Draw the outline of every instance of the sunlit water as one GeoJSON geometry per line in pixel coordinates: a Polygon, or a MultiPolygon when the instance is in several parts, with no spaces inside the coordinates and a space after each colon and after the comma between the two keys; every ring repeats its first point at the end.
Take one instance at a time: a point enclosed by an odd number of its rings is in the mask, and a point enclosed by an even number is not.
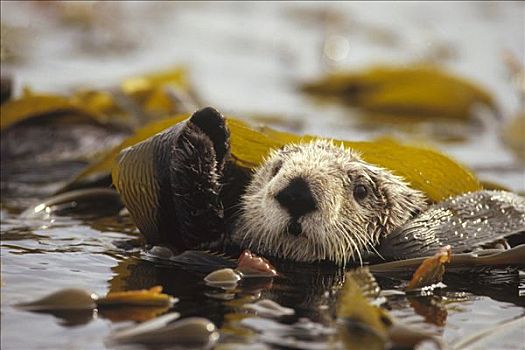
{"type": "MultiPolygon", "coordinates": [[[[504,5],[495,3],[427,4],[289,4],[138,4],[126,6],[120,18],[126,34],[138,47],[126,55],[106,54],[89,54],[72,44],[79,33],[57,37],[58,28],[28,6],[2,3],[2,20],[39,33],[26,50],[26,61],[6,67],[15,75],[18,87],[26,83],[40,91],[64,91],[74,86],[109,86],[126,76],[185,62],[202,99],[225,112],[243,117],[258,113],[282,115],[293,121],[275,126],[298,132],[355,140],[366,139],[384,134],[385,128],[363,128],[355,123],[348,112],[337,107],[316,105],[295,91],[295,82],[334,67],[363,67],[375,62],[406,64],[432,54],[432,49],[444,43],[455,48],[455,57],[441,62],[455,72],[478,81],[494,93],[508,120],[520,108],[516,93],[500,60],[501,49],[510,49],[523,60],[524,7],[518,3],[504,5]],[[325,40],[332,34],[348,38],[348,45],[329,57],[322,57],[325,40]],[[326,23],[318,20],[320,7],[334,19],[326,23]],[[342,24],[337,24],[337,16],[343,17],[342,24]]],[[[115,321],[115,315],[85,314],[73,318],[26,312],[13,307],[15,303],[32,300],[63,287],[81,287],[102,295],[108,292],[163,285],[166,292],[181,299],[172,309],[186,316],[198,315],[211,319],[221,330],[221,343],[241,349],[250,344],[254,350],[287,346],[301,349],[329,347],[333,336],[333,304],[340,277],[330,272],[281,265],[282,277],[242,284],[232,292],[206,287],[202,280],[204,273],[147,259],[138,245],[138,233],[128,217],[118,216],[85,220],[64,217],[38,221],[20,220],[20,208],[11,208],[4,203],[1,212],[1,301],[1,349],[98,349],[106,347],[108,333],[133,321],[115,321]],[[243,304],[260,298],[269,298],[296,310],[296,315],[274,320],[262,318],[241,308],[243,304]]],[[[450,274],[445,281],[448,286],[434,305],[427,308],[427,324],[435,323],[445,341],[452,344],[474,333],[525,314],[525,300],[518,295],[519,277],[515,270],[498,278],[475,274],[450,274]],[[433,319],[428,314],[441,315],[433,319]]],[[[500,125],[489,118],[487,126],[461,129],[462,142],[450,144],[422,133],[416,135],[417,142],[430,143],[475,169],[481,178],[501,183],[516,191],[525,191],[523,167],[515,165],[513,155],[502,146],[498,133],[500,125]]],[[[394,315],[417,322],[425,319],[403,295],[387,299],[394,315]]],[[[503,333],[483,348],[519,349],[523,347],[523,332],[503,333]]],[[[408,276],[377,276],[384,289],[398,288],[408,276]]],[[[396,130],[395,135],[407,137],[406,133],[396,130]]]]}
{"type": "MultiPolygon", "coordinates": [[[[249,344],[260,344],[262,349],[285,345],[300,349],[320,349],[333,345],[334,330],[333,315],[336,292],[342,281],[339,273],[326,268],[319,270],[311,266],[277,265],[282,277],[249,281],[230,291],[206,286],[202,279],[205,273],[193,270],[191,266],[179,267],[147,258],[136,245],[137,233],[127,217],[115,217],[100,219],[87,223],[77,220],[61,218],[53,222],[22,222],[3,210],[2,227],[2,349],[95,349],[104,348],[110,331],[132,324],[125,316],[91,312],[63,316],[23,311],[14,308],[13,304],[36,299],[57,289],[69,287],[80,287],[102,295],[110,291],[148,288],[155,285],[162,285],[165,292],[181,299],[172,308],[183,316],[201,316],[211,319],[221,330],[221,342],[239,348],[249,344]],[[261,318],[241,305],[268,297],[285,306],[295,308],[296,315],[277,319],[261,318]]],[[[447,342],[454,343],[475,332],[492,327],[525,314],[525,301],[518,296],[519,273],[512,271],[504,275],[505,283],[477,274],[468,275],[450,273],[445,281],[448,286],[439,297],[408,299],[404,296],[392,296],[387,299],[392,315],[420,324],[425,321],[438,328],[447,342]]],[[[494,345],[502,349],[519,349],[522,345],[522,334],[514,332],[503,337],[494,345]]],[[[386,290],[399,288],[408,276],[377,276],[381,286],[386,290]]]]}

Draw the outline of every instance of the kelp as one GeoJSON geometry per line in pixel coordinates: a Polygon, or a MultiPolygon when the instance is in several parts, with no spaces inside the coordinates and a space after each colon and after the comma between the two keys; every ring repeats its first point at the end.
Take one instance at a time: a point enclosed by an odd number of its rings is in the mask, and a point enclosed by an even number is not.
{"type": "MultiPolygon", "coordinates": [[[[403,177],[415,188],[422,190],[433,201],[438,201],[462,193],[481,189],[481,185],[474,175],[465,168],[439,152],[427,148],[405,145],[388,137],[371,141],[361,142],[341,141],[345,146],[359,151],[365,161],[386,168],[403,177]]],[[[315,136],[306,135],[300,136],[267,128],[258,131],[251,128],[246,124],[238,120],[228,119],[228,125],[231,131],[232,154],[240,166],[251,168],[260,164],[271,149],[280,147],[287,143],[294,142],[305,142],[313,140],[315,136]]]]}
{"type": "Polygon", "coordinates": [[[132,96],[139,97],[147,95],[153,91],[157,87],[165,86],[178,87],[188,89],[189,87],[189,81],[187,77],[186,69],[179,67],[173,67],[168,69],[133,77],[126,79],[121,85],[123,92],[132,96]]]}
{"type": "Polygon", "coordinates": [[[441,341],[432,333],[415,326],[406,324],[391,316],[388,311],[380,306],[378,297],[380,290],[375,279],[365,267],[350,271],[345,274],[345,281],[339,293],[336,312],[338,323],[339,336],[346,349],[380,349],[389,348],[394,345],[412,348],[422,341],[432,341],[441,349],[443,345],[441,341]]]}
{"type": "Polygon", "coordinates": [[[107,153],[99,160],[91,164],[85,168],[62,189],[59,191],[62,192],[74,189],[82,186],[83,184],[93,182],[110,174],[116,163],[116,159],[119,153],[124,149],[140,142],[185,119],[186,115],[176,117],[168,118],[152,122],[146,125],[146,126],[135,131],[133,135],[125,139],[119,144],[107,153]]]}
{"type": "Polygon", "coordinates": [[[40,199],[52,195],[89,164],[120,142],[130,132],[124,128],[118,127],[108,122],[107,118],[73,102],[66,96],[27,93],[20,98],[1,104],[1,133],[2,179],[1,183],[3,199],[20,204],[21,199],[29,197],[40,199]]]}
{"type": "Polygon", "coordinates": [[[190,89],[185,68],[180,67],[175,67],[161,71],[129,78],[124,80],[119,86],[104,90],[79,90],[70,98],[80,105],[86,106],[98,113],[112,116],[113,122],[123,123],[133,127],[140,127],[155,119],[161,119],[172,113],[183,112],[189,112],[187,104],[193,105],[190,89]]]}
{"type": "Polygon", "coordinates": [[[448,312],[446,304],[455,301],[454,299],[450,300],[449,296],[443,297],[437,293],[438,295],[433,294],[435,287],[444,287],[444,284],[437,284],[426,288],[422,288],[415,293],[412,291],[409,293],[417,295],[407,295],[407,299],[410,306],[414,311],[416,313],[424,318],[426,323],[434,324],[439,327],[443,327],[446,323],[448,316],[448,312]]]}
{"type": "Polygon", "coordinates": [[[116,308],[114,307],[99,308],[97,313],[98,317],[101,317],[109,320],[113,322],[134,321],[138,322],[142,322],[153,319],[165,313],[170,309],[171,305],[167,306],[121,306],[116,308]]]}
{"type": "MultiPolygon", "coordinates": [[[[136,126],[140,127],[142,124],[136,124],[133,119],[137,117],[133,115],[138,113],[157,118],[162,118],[178,110],[175,99],[170,95],[170,88],[188,96],[190,95],[190,88],[185,68],[180,67],[174,67],[169,69],[133,77],[124,80],[119,86],[96,90],[88,89],[80,89],[68,95],[59,95],[43,93],[36,93],[28,89],[18,98],[8,101],[1,106],[1,120],[0,127],[2,131],[15,124],[37,117],[66,114],[84,116],[103,124],[112,123],[120,125],[124,124],[131,127],[136,126]],[[137,106],[136,110],[129,107],[130,103],[137,106]]],[[[143,124],[150,120],[141,120],[143,124]]]]}
{"type": "Polygon", "coordinates": [[[359,349],[363,348],[376,349],[384,349],[389,340],[389,329],[392,324],[392,319],[386,310],[377,305],[371,303],[376,298],[370,297],[369,289],[374,291],[378,288],[374,278],[366,269],[359,269],[348,272],[345,276],[345,281],[339,293],[337,303],[336,314],[338,321],[339,336],[347,349],[359,349]]]}
{"type": "Polygon", "coordinates": [[[472,107],[476,104],[482,104],[496,111],[496,106],[493,98],[487,91],[473,83],[461,78],[454,76],[435,66],[427,66],[426,65],[409,67],[380,66],[373,67],[366,70],[353,72],[338,72],[330,74],[315,81],[306,83],[301,86],[302,91],[313,95],[327,97],[334,97],[350,105],[359,107],[365,112],[383,116],[422,118],[430,117],[467,120],[471,115],[472,107]]]}
{"type": "Polygon", "coordinates": [[[67,215],[71,216],[87,218],[95,216],[117,215],[123,207],[122,202],[118,193],[114,190],[107,188],[95,188],[80,189],[62,193],[51,197],[27,209],[20,214],[20,218],[27,219],[48,219],[54,216],[63,216],[67,215]]]}
{"type": "Polygon", "coordinates": [[[111,116],[112,122],[125,122],[126,118],[128,118],[126,111],[119,105],[113,93],[108,90],[88,90],[82,89],[77,91],[68,99],[76,105],[83,106],[98,115],[111,116]]]}
{"type": "Polygon", "coordinates": [[[39,117],[60,116],[67,114],[71,116],[79,116],[86,117],[96,122],[103,123],[107,123],[107,117],[103,114],[97,113],[97,111],[76,102],[66,96],[47,94],[37,94],[29,92],[19,98],[8,101],[0,106],[1,110],[0,129],[3,131],[16,124],[30,119],[39,117]]]}
{"type": "MultiPolygon", "coordinates": [[[[458,268],[460,269],[476,267],[514,266],[522,266],[525,259],[525,244],[522,244],[506,250],[498,249],[485,249],[470,253],[452,254],[448,265],[448,269],[458,268]]],[[[422,257],[376,264],[369,266],[370,271],[374,273],[390,273],[394,272],[414,270],[426,259],[431,257],[422,257]]]]}
{"type": "MultiPolygon", "coordinates": [[[[157,116],[166,116],[173,111],[173,100],[169,97],[171,89],[183,90],[189,93],[190,88],[184,71],[181,67],[128,79],[121,84],[118,94],[108,90],[79,90],[70,97],[64,96],[27,93],[19,99],[9,101],[2,105],[1,126],[3,130],[17,123],[37,117],[67,113],[88,118],[98,123],[112,123],[121,124],[123,120],[119,115],[133,115],[133,106],[123,107],[126,103],[119,102],[119,94],[136,106],[138,110],[146,114],[146,120],[153,114],[157,116]]],[[[405,178],[412,186],[421,190],[433,201],[438,201],[453,195],[481,189],[479,182],[467,169],[440,153],[434,150],[406,145],[392,139],[379,139],[368,142],[358,142],[342,141],[345,146],[353,148],[361,153],[365,161],[384,167],[405,178]]],[[[270,150],[291,142],[311,141],[316,136],[306,135],[302,136],[278,131],[268,128],[257,130],[240,120],[228,117],[227,123],[231,131],[232,155],[237,166],[248,170],[261,163],[270,150]]],[[[144,126],[140,127],[129,137],[78,173],[60,192],[78,188],[109,175],[115,166],[115,158],[121,150],[137,143],[183,120],[185,116],[181,115],[147,122],[144,126]]],[[[383,84],[383,80],[393,83],[388,79],[414,81],[423,80],[418,74],[441,77],[437,72],[425,68],[411,79],[409,73],[377,69],[363,75],[376,84],[383,84]]],[[[145,120],[141,119],[140,123],[128,122],[134,126],[140,126],[145,120]]],[[[452,78],[442,77],[441,79],[448,82],[452,78]]],[[[333,86],[345,85],[339,82],[333,86]]]]}
{"type": "Polygon", "coordinates": [[[106,307],[111,306],[170,306],[178,300],[169,295],[162,293],[162,286],[155,286],[146,290],[137,290],[118,292],[110,292],[104,297],[98,298],[97,305],[106,307]]]}
{"type": "Polygon", "coordinates": [[[503,142],[514,154],[521,164],[525,164],[525,112],[520,113],[506,123],[503,128],[501,137],[503,142]]]}
{"type": "MultiPolygon", "coordinates": [[[[134,130],[157,120],[163,120],[172,114],[181,111],[187,112],[194,109],[194,103],[185,67],[174,67],[149,74],[140,75],[128,78],[119,85],[96,89],[79,89],[68,94],[56,94],[35,92],[26,87],[21,96],[3,102],[1,107],[0,130],[2,134],[2,189],[6,190],[3,196],[13,202],[20,202],[18,198],[31,196],[40,199],[50,195],[86,187],[107,186],[111,183],[109,170],[99,173],[91,170],[91,165],[96,163],[105,166],[105,159],[114,157],[110,150],[119,146],[120,142],[134,130]],[[33,183],[37,177],[38,187],[33,183]],[[83,175],[87,170],[88,176],[83,175]]],[[[156,132],[168,126],[166,122],[161,121],[162,128],[153,130],[156,132]]],[[[3,78],[2,88],[3,94],[8,80],[3,78]]]]}
{"type": "MultiPolygon", "coordinates": [[[[392,139],[379,139],[374,141],[364,142],[358,142],[342,141],[345,146],[353,148],[361,153],[365,161],[384,167],[403,177],[414,187],[423,191],[433,201],[439,201],[448,197],[462,193],[481,189],[481,185],[474,175],[465,168],[439,152],[426,148],[404,145],[392,139]]],[[[300,136],[267,128],[259,130],[254,129],[244,122],[234,118],[227,118],[227,124],[231,132],[231,141],[232,155],[236,165],[242,168],[250,169],[260,164],[271,149],[275,149],[291,142],[308,142],[316,137],[311,135],[300,136]]],[[[124,148],[139,142],[169,126],[184,119],[183,115],[149,125],[139,130],[131,137],[127,139],[100,162],[94,164],[85,170],[74,182],[78,182],[97,173],[109,173],[113,167],[114,178],[119,169],[115,161],[117,154],[124,148]]]]}

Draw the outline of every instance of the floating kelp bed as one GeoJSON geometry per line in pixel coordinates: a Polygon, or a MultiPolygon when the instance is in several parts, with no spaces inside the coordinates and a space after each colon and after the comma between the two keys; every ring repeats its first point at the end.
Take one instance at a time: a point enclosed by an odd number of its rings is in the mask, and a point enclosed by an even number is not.
{"type": "MultiPolygon", "coordinates": [[[[229,349],[246,347],[312,349],[382,349],[393,345],[411,347],[422,341],[454,348],[515,348],[521,346],[520,331],[524,328],[525,303],[523,297],[523,246],[508,251],[493,250],[482,253],[455,254],[449,251],[436,252],[435,260],[408,260],[343,270],[320,264],[298,264],[272,259],[276,272],[259,260],[247,273],[233,258],[213,252],[188,252],[175,256],[161,249],[144,250],[140,236],[112,185],[111,172],[115,186],[129,174],[117,158],[120,151],[184,120],[198,103],[186,79],[184,70],[178,69],[132,78],[115,87],[99,90],[82,90],[63,96],[27,92],[21,97],[2,104],[2,324],[3,342],[12,348],[63,348],[68,347],[111,348],[130,343],[146,346],[172,344],[190,347],[229,349]],[[58,290],[64,293],[37,300],[58,290]],[[19,150],[29,137],[33,144],[19,150]],[[255,278],[240,277],[255,271],[255,278]],[[21,328],[31,336],[20,336],[21,328]]],[[[468,119],[469,106],[478,101],[494,107],[491,99],[483,90],[431,68],[408,70],[383,68],[320,83],[332,88],[324,92],[317,84],[303,87],[311,93],[345,93],[361,91],[352,102],[369,112],[381,114],[423,111],[431,118],[435,112],[447,118],[468,119]],[[435,79],[438,101],[421,98],[415,106],[408,105],[406,95],[387,98],[392,76],[412,77],[403,94],[418,92],[422,80],[435,79]],[[439,109],[453,87],[458,85],[464,98],[444,110],[439,109]],[[373,94],[369,84],[377,87],[373,94]]],[[[482,189],[483,185],[470,170],[436,150],[384,138],[366,142],[342,141],[344,146],[358,149],[366,161],[385,167],[404,177],[435,203],[456,194],[482,189]]],[[[232,155],[239,174],[244,174],[261,162],[269,150],[290,142],[308,141],[315,136],[291,134],[267,128],[256,128],[234,116],[226,119],[231,132],[232,155]]]]}

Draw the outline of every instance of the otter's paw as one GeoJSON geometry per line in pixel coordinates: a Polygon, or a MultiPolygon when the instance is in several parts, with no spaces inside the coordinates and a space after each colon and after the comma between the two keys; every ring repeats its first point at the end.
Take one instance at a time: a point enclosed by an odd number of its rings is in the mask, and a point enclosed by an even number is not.
{"type": "Polygon", "coordinates": [[[205,108],[194,113],[190,118],[122,151],[117,159],[117,165],[113,171],[113,181],[133,219],[148,244],[168,246],[178,253],[188,249],[197,248],[205,242],[217,240],[223,232],[223,210],[219,195],[224,168],[230,153],[229,140],[229,133],[222,115],[212,108],[205,108]]]}
{"type": "Polygon", "coordinates": [[[229,133],[222,116],[215,110],[211,108],[205,108],[193,114],[171,151],[169,169],[171,190],[175,212],[177,216],[179,234],[185,248],[196,248],[207,242],[218,240],[224,232],[224,216],[222,203],[219,197],[225,162],[229,154],[229,133]]]}

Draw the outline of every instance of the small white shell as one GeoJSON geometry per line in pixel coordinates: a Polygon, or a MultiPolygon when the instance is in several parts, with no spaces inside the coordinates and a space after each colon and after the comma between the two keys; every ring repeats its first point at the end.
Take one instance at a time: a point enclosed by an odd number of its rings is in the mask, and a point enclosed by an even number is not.
{"type": "Polygon", "coordinates": [[[237,283],[242,277],[231,268],[225,268],[218,270],[212,272],[205,277],[204,280],[207,284],[211,286],[215,286],[229,289],[230,288],[234,288],[237,284],[237,283]]]}
{"type": "Polygon", "coordinates": [[[207,348],[213,346],[219,338],[219,334],[214,324],[210,321],[204,318],[192,317],[180,320],[169,324],[165,324],[171,319],[176,317],[170,314],[145,322],[137,326],[115,334],[110,340],[119,343],[163,344],[177,345],[186,347],[207,348]]]}
{"type": "Polygon", "coordinates": [[[176,312],[172,312],[150,320],[141,323],[135,326],[130,327],[119,331],[113,334],[112,340],[117,341],[124,341],[129,338],[155,330],[165,326],[170,322],[180,317],[180,314],[176,312]]]}
{"type": "Polygon", "coordinates": [[[165,259],[169,259],[173,257],[174,255],[172,251],[168,248],[163,246],[153,246],[152,248],[147,251],[148,254],[156,258],[165,259]]]}
{"type": "Polygon", "coordinates": [[[284,307],[273,301],[268,299],[264,299],[252,304],[247,304],[243,306],[246,308],[255,311],[259,315],[265,317],[279,317],[287,315],[291,315],[295,314],[294,309],[284,307]]]}
{"type": "Polygon", "coordinates": [[[96,295],[85,290],[76,288],[70,288],[57,291],[33,302],[18,304],[16,306],[22,309],[30,311],[42,311],[65,310],[90,310],[96,308],[95,300],[98,299],[96,295]]]}

